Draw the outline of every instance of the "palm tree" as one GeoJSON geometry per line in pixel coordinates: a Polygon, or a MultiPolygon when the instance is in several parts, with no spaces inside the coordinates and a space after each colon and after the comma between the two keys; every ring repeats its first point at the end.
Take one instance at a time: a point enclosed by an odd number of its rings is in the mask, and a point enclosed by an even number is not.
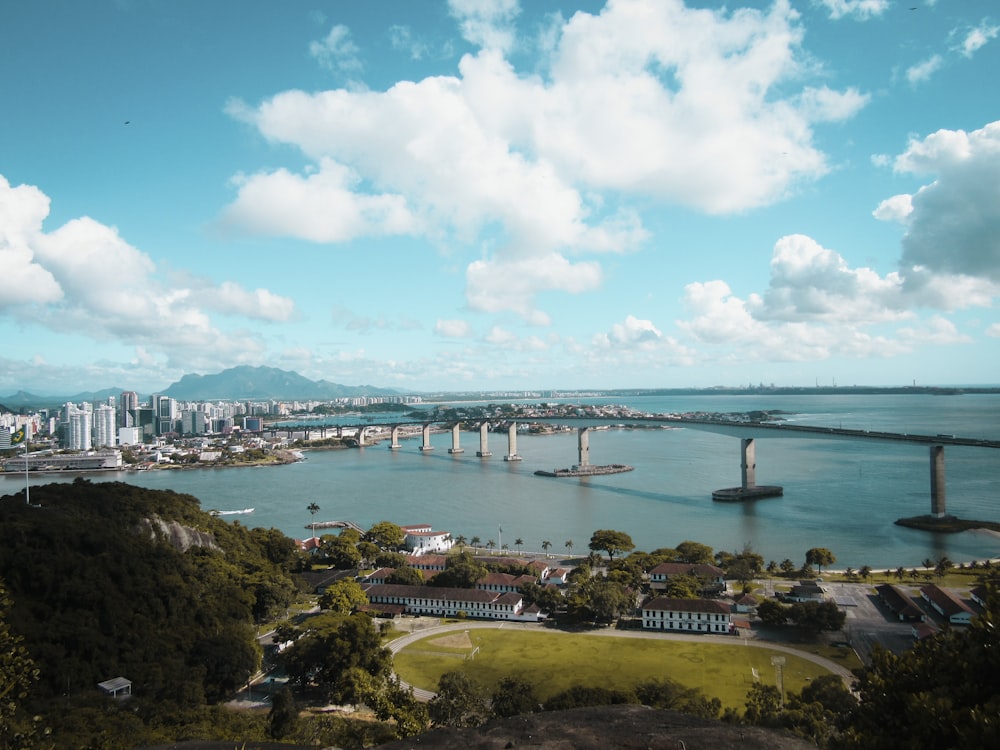
{"type": "Polygon", "coordinates": [[[509,545],[505,543],[504,543],[501,548],[503,552],[505,552],[509,551],[509,545]]]}
{"type": "Polygon", "coordinates": [[[864,565],[859,569],[858,573],[861,577],[863,579],[867,581],[871,577],[872,573],[872,569],[869,565],[864,565]]]}
{"type": "Polygon", "coordinates": [[[567,549],[570,555],[571,553],[572,555],[572,550],[574,545],[572,539],[567,539],[564,545],[567,549]]]}
{"type": "Polygon", "coordinates": [[[521,547],[524,543],[522,538],[516,538],[514,544],[518,551],[519,554],[521,550],[521,547]]]}
{"type": "Polygon", "coordinates": [[[905,571],[904,567],[900,566],[895,570],[895,575],[898,580],[902,581],[905,575],[905,571]]]}
{"type": "Polygon", "coordinates": [[[470,541],[470,545],[474,548],[476,548],[480,545],[481,541],[480,537],[476,536],[473,536],[470,541]]]}
{"type": "Polygon", "coordinates": [[[455,539],[455,543],[461,548],[463,549],[467,542],[466,536],[462,535],[458,535],[455,539]]]}
{"type": "Polygon", "coordinates": [[[551,541],[547,540],[543,540],[541,544],[543,551],[547,552],[547,551],[552,545],[551,541]]]}
{"type": "Polygon", "coordinates": [[[495,548],[497,543],[494,540],[490,539],[486,542],[486,547],[490,550],[492,555],[492,550],[495,548]]]}
{"type": "Polygon", "coordinates": [[[320,510],[320,506],[314,502],[312,502],[307,506],[307,510],[311,513],[312,519],[311,528],[312,526],[312,536],[315,537],[315,514],[320,510]]]}

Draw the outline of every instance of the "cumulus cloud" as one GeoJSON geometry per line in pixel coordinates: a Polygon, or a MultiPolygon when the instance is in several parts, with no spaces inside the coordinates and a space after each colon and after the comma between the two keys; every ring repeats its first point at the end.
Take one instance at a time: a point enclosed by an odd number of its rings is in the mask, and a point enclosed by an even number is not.
{"type": "MultiPolygon", "coordinates": [[[[547,28],[548,56],[537,71],[519,72],[511,61],[519,9],[516,1],[451,0],[449,9],[465,39],[479,50],[462,58],[455,74],[400,82],[384,90],[283,91],[255,106],[233,101],[227,109],[271,142],[296,146],[311,163],[300,175],[281,168],[237,178],[238,196],[223,216],[227,223],[250,231],[295,236],[318,242],[339,242],[363,236],[401,234],[423,237],[467,257],[467,299],[474,310],[513,311],[536,323],[548,318],[535,304],[538,293],[551,290],[577,293],[594,289],[602,276],[597,261],[569,262],[571,256],[632,250],[648,237],[633,203],[677,203],[715,214],[738,212],[777,201],[828,172],[827,157],[812,144],[815,124],[848,119],[868,103],[866,93],[807,85],[813,65],[800,48],[803,31],[788,0],[778,0],[766,10],[694,10],[679,2],[647,3],[630,0],[611,1],[598,13],[577,12],[568,21],[554,17],[547,28]]],[[[394,38],[403,45],[408,37],[397,29],[394,38]]]]}
{"type": "Polygon", "coordinates": [[[898,218],[906,228],[901,265],[904,275],[916,278],[919,269],[933,273],[972,277],[1000,284],[1000,178],[1000,120],[975,131],[941,130],[922,139],[913,138],[905,151],[895,159],[894,168],[898,173],[935,176],[910,197],[913,210],[898,218]]]}
{"type": "Polygon", "coordinates": [[[293,312],[292,302],[264,289],[249,291],[230,281],[216,286],[202,279],[193,284],[173,284],[163,278],[152,259],[122,238],[117,230],[87,217],[73,219],[47,233],[41,226],[49,211],[49,200],[36,186],[12,186],[0,175],[0,256],[5,270],[0,285],[5,301],[22,301],[16,295],[28,296],[34,304],[10,304],[6,313],[47,329],[102,340],[116,339],[143,352],[154,351],[165,358],[166,367],[195,369],[221,361],[246,362],[264,350],[257,333],[240,328],[220,329],[205,311],[211,309],[256,320],[287,320],[293,312]],[[26,290],[6,289],[14,279],[26,285],[26,290]]]}
{"type": "Polygon", "coordinates": [[[881,16],[890,7],[890,0],[813,0],[828,9],[830,18],[835,20],[847,17],[851,17],[857,20],[866,20],[873,17],[881,16]]]}

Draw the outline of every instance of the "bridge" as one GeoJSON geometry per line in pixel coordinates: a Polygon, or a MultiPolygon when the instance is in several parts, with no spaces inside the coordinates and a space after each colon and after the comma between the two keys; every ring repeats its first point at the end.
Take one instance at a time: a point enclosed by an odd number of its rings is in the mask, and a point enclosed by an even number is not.
{"type": "Polygon", "coordinates": [[[943,434],[914,434],[774,422],[726,420],[669,415],[649,415],[624,417],[544,416],[524,415],[517,419],[483,419],[476,416],[459,422],[454,419],[400,420],[378,424],[369,419],[361,423],[333,425],[308,423],[273,425],[264,429],[274,435],[279,431],[288,433],[289,439],[295,432],[303,432],[307,440],[312,431],[318,431],[325,438],[328,431],[342,438],[346,432],[354,437],[359,447],[367,445],[369,429],[387,430],[390,437],[389,450],[401,450],[400,436],[405,428],[419,429],[421,438],[420,452],[434,451],[430,438],[433,426],[440,425],[452,434],[448,454],[463,454],[460,438],[462,425],[471,424],[480,435],[476,457],[487,458],[493,455],[487,442],[490,424],[506,425],[507,449],[503,461],[521,461],[517,449],[517,423],[577,426],[577,467],[591,467],[589,437],[593,428],[612,424],[687,427],[740,438],[741,486],[714,491],[713,498],[719,500],[744,500],[781,495],[781,486],[757,486],[756,481],[755,440],[760,436],[793,438],[804,437],[827,439],[886,441],[921,444],[929,447],[930,471],[930,515],[937,518],[946,517],[945,446],[955,446],[1000,449],[1000,441],[943,434]]]}

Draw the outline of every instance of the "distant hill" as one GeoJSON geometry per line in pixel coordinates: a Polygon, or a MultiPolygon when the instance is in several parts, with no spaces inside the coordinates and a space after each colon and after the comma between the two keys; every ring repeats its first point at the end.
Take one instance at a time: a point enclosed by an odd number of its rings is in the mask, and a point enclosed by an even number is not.
{"type": "MultiPolygon", "coordinates": [[[[324,380],[314,381],[293,372],[271,367],[237,366],[212,375],[189,374],[157,393],[187,401],[212,400],[272,399],[289,400],[329,400],[349,397],[402,395],[401,391],[368,385],[348,386],[324,380]]],[[[66,403],[101,402],[111,397],[118,398],[125,388],[113,387],[95,391],[64,395],[40,395],[22,390],[8,396],[0,396],[0,401],[11,412],[34,409],[58,407],[66,403]]]]}
{"type": "Polygon", "coordinates": [[[325,400],[348,397],[398,395],[399,391],[367,385],[357,386],[347,386],[323,380],[313,381],[294,372],[271,367],[238,366],[212,375],[188,374],[162,391],[164,395],[180,400],[253,399],[325,400]]]}

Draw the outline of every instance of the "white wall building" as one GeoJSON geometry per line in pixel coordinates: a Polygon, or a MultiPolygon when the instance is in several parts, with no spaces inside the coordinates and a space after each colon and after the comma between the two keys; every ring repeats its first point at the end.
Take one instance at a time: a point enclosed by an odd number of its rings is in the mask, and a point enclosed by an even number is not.
{"type": "Polygon", "coordinates": [[[401,526],[405,534],[403,545],[412,555],[418,555],[447,552],[454,544],[450,532],[433,531],[431,526],[426,524],[401,526]]]}
{"type": "Polygon", "coordinates": [[[720,601],[701,599],[680,599],[661,597],[656,597],[642,606],[642,620],[644,629],[727,634],[732,630],[732,616],[730,606],[720,601]]]}
{"type": "Polygon", "coordinates": [[[115,407],[105,404],[97,406],[93,414],[93,430],[94,438],[93,443],[95,447],[114,447],[117,443],[117,416],[115,407]]]}

